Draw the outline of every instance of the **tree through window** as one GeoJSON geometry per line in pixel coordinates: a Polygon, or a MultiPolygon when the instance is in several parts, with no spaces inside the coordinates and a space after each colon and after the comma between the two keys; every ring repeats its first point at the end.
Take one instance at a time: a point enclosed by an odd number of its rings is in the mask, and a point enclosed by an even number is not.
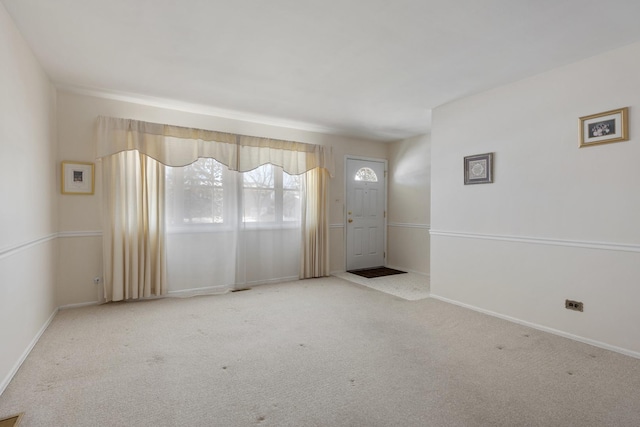
{"type": "Polygon", "coordinates": [[[167,200],[166,204],[168,225],[176,227],[192,225],[232,225],[240,222],[253,223],[258,227],[299,221],[301,209],[301,176],[289,175],[282,168],[267,164],[243,173],[229,171],[227,167],[213,159],[201,158],[190,165],[183,167],[167,167],[165,177],[167,200]]]}
{"type": "Polygon", "coordinates": [[[225,166],[213,159],[207,158],[202,158],[185,167],[167,167],[167,172],[165,178],[168,199],[172,201],[167,207],[167,213],[171,225],[198,224],[219,224],[224,223],[225,166]]]}
{"type": "Polygon", "coordinates": [[[299,220],[300,212],[300,176],[289,175],[279,167],[267,164],[248,172],[243,173],[244,209],[243,222],[276,223],[299,220]]]}

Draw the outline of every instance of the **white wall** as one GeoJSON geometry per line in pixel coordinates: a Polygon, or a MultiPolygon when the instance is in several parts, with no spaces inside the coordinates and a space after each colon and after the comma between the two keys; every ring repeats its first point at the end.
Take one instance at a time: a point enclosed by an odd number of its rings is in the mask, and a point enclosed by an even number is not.
{"type": "Polygon", "coordinates": [[[640,200],[638,159],[640,152],[640,43],[629,46],[439,107],[434,111],[432,137],[432,204],[431,289],[433,295],[619,349],[635,355],[640,355],[640,244],[640,200]],[[578,117],[626,106],[630,107],[630,141],[578,149],[578,117]],[[463,156],[495,151],[495,184],[463,186],[463,156]],[[582,301],[585,309],[583,313],[566,310],[563,305],[566,298],[582,301]]]}
{"type": "Polygon", "coordinates": [[[423,274],[429,274],[429,238],[430,204],[431,197],[430,188],[431,166],[430,151],[430,135],[423,135],[395,142],[389,145],[388,216],[387,265],[391,267],[423,274]]]}
{"type": "Polygon", "coordinates": [[[56,224],[57,220],[55,203],[57,166],[55,160],[56,145],[55,130],[55,92],[46,75],[12,22],[4,7],[0,5],[0,102],[0,241],[0,394],[2,392],[36,337],[54,312],[56,306],[54,293],[57,259],[56,224]]]}
{"type": "MultiPolygon", "coordinates": [[[[95,161],[94,125],[96,117],[100,115],[135,119],[139,120],[291,140],[315,144],[332,145],[336,162],[336,175],[331,181],[329,205],[330,213],[331,271],[344,271],[344,178],[343,163],[345,154],[358,155],[387,159],[387,146],[383,143],[272,126],[193,113],[64,91],[59,91],[57,96],[59,149],[58,160],[95,161]]],[[[92,284],[93,277],[102,274],[101,267],[100,173],[100,164],[96,163],[96,194],[92,196],[59,195],[61,264],[58,282],[58,305],[98,301],[99,287],[92,284]]],[[[169,290],[180,290],[178,286],[169,290]]]]}

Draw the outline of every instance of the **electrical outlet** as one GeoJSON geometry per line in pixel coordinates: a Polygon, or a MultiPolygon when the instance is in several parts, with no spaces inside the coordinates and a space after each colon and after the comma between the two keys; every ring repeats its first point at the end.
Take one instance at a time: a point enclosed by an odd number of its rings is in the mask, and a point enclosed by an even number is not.
{"type": "Polygon", "coordinates": [[[581,302],[570,300],[566,299],[568,300],[565,300],[565,308],[571,310],[583,312],[584,310],[583,303],[581,302]]]}
{"type": "Polygon", "coordinates": [[[95,285],[96,283],[96,285],[101,283],[101,278],[100,276],[96,276],[97,277],[94,277],[93,282],[95,285]]]}

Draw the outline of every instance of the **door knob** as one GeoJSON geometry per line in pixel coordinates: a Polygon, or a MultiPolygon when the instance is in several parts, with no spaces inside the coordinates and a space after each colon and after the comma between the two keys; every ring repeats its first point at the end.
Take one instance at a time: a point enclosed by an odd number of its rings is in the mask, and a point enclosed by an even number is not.
{"type": "Polygon", "coordinates": [[[354,222],[353,221],[353,219],[349,218],[348,221],[350,223],[354,222]]]}

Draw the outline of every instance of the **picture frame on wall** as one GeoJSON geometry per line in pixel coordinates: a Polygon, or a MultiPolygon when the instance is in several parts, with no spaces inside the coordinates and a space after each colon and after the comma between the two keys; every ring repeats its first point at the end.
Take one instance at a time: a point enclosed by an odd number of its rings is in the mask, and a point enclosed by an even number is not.
{"type": "Polygon", "coordinates": [[[580,148],[595,145],[624,141],[629,140],[628,125],[628,107],[607,111],[601,113],[580,117],[580,148]]]}
{"type": "Polygon", "coordinates": [[[73,195],[90,195],[94,194],[94,163],[86,162],[63,161],[61,165],[61,190],[62,194],[73,195]]]}
{"type": "Polygon", "coordinates": [[[493,159],[494,153],[484,153],[486,154],[481,154],[464,157],[464,185],[476,184],[493,183],[493,159]]]}

